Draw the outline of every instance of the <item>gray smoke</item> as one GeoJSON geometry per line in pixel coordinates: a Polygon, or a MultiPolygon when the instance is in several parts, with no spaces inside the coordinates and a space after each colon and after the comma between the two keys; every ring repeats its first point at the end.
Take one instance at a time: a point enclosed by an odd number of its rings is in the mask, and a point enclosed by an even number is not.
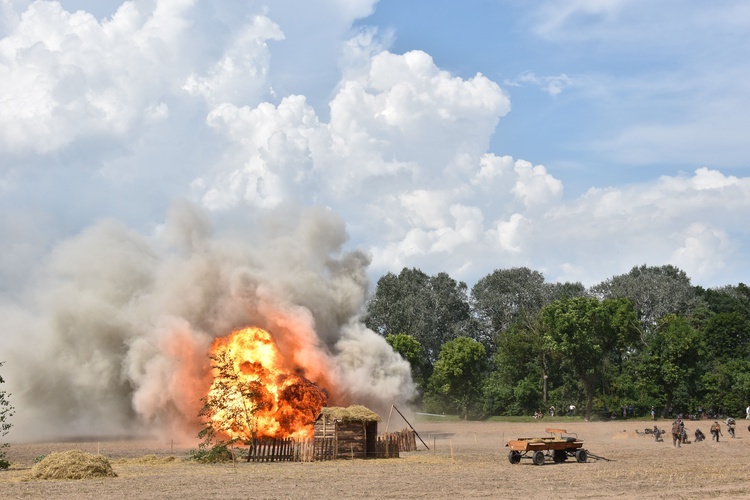
{"type": "Polygon", "coordinates": [[[363,404],[383,413],[394,403],[404,405],[415,393],[408,365],[378,336],[358,320],[367,293],[369,257],[361,251],[342,251],[347,236],[343,221],[329,210],[316,208],[267,215],[260,221],[221,221],[214,230],[207,214],[187,201],[174,204],[165,223],[146,238],[115,220],[103,220],[57,246],[29,280],[29,290],[0,304],[0,319],[3,335],[4,374],[16,412],[13,440],[79,436],[168,433],[188,437],[196,436],[200,401],[210,384],[208,349],[213,339],[245,326],[259,326],[271,332],[289,366],[326,388],[334,405],[363,404]]]}

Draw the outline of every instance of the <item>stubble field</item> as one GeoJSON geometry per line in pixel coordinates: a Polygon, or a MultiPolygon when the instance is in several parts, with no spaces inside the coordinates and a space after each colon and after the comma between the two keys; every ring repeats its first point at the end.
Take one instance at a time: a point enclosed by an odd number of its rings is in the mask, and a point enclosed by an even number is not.
{"type": "MultiPolygon", "coordinates": [[[[416,430],[431,449],[427,450],[418,440],[418,451],[401,454],[399,459],[354,460],[308,463],[273,463],[201,464],[185,461],[191,446],[177,446],[167,441],[126,441],[14,444],[7,450],[12,469],[0,472],[0,498],[192,499],[279,498],[401,498],[546,498],[661,498],[678,499],[711,497],[730,498],[750,498],[750,434],[746,420],[738,421],[737,438],[731,439],[726,433],[719,443],[709,440],[674,448],[670,439],[656,443],[652,436],[642,437],[635,433],[653,425],[647,421],[588,422],[544,419],[530,423],[484,422],[437,422],[415,423],[416,430]],[[534,466],[529,458],[516,465],[509,464],[505,442],[516,437],[544,436],[546,427],[563,428],[580,436],[591,457],[586,464],[570,459],[564,463],[534,466]],[[35,458],[41,455],[71,449],[101,454],[109,459],[118,477],[69,481],[30,479],[30,472],[35,458]]],[[[696,427],[708,434],[708,422],[686,422],[690,437],[696,427]]],[[[658,421],[660,428],[669,429],[669,421],[658,421]]]]}

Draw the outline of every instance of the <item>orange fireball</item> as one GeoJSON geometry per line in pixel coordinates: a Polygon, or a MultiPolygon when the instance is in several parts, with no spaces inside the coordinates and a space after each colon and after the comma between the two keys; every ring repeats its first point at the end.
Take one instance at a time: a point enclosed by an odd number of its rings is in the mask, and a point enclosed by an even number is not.
{"type": "Polygon", "coordinates": [[[249,327],[232,333],[225,337],[215,339],[211,346],[210,356],[213,361],[214,380],[205,401],[206,405],[202,413],[210,418],[210,425],[217,431],[225,433],[230,437],[247,441],[253,437],[300,438],[312,437],[314,420],[327,402],[327,396],[319,386],[285,367],[281,355],[273,338],[267,331],[256,327],[249,327]]]}

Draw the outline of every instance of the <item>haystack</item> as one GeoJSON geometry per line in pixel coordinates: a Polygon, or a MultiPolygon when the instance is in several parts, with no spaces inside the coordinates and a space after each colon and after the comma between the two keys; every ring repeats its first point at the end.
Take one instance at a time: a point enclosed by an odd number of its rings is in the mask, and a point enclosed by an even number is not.
{"type": "Polygon", "coordinates": [[[65,452],[51,453],[34,465],[31,471],[32,477],[36,479],[74,479],[72,480],[103,477],[117,477],[108,460],[103,456],[86,453],[79,450],[70,450],[65,452]]]}
{"type": "Polygon", "coordinates": [[[376,413],[366,407],[359,405],[352,405],[348,407],[323,407],[318,418],[321,418],[329,420],[350,421],[379,422],[381,421],[381,417],[376,413]]]}

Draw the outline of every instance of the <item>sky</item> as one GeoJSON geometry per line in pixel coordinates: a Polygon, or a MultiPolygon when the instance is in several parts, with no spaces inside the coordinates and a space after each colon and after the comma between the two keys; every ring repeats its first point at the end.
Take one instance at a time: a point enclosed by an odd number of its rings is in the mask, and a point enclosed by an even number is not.
{"type": "Polygon", "coordinates": [[[151,432],[195,436],[196,415],[211,382],[208,354],[211,341],[250,324],[271,330],[285,363],[328,391],[331,404],[363,404],[380,412],[410,402],[415,392],[408,364],[360,320],[364,303],[382,274],[412,266],[432,275],[443,272],[471,286],[494,270],[524,266],[543,273],[548,282],[580,282],[589,287],[641,265],[675,265],[704,288],[748,282],[750,236],[745,214],[750,213],[750,58],[750,4],[742,0],[691,1],[601,0],[468,0],[461,2],[347,0],[207,1],[202,0],[64,1],[0,0],[0,363],[17,411],[14,432],[16,439],[151,432]]]}
{"type": "Polygon", "coordinates": [[[744,1],[632,0],[470,0],[459,2],[347,0],[209,1],[194,0],[60,1],[0,0],[0,293],[9,301],[23,292],[59,247],[109,217],[145,238],[158,238],[173,204],[185,199],[204,211],[218,231],[245,230],[252,240],[255,224],[322,206],[344,221],[347,237],[336,252],[357,249],[369,255],[368,275],[373,284],[383,273],[413,266],[431,274],[445,272],[470,285],[496,269],[525,266],[542,272],[548,281],[579,281],[588,287],[641,265],[677,265],[697,284],[707,287],[748,282],[750,235],[744,215],[750,212],[750,58],[750,4],[744,1]]]}

